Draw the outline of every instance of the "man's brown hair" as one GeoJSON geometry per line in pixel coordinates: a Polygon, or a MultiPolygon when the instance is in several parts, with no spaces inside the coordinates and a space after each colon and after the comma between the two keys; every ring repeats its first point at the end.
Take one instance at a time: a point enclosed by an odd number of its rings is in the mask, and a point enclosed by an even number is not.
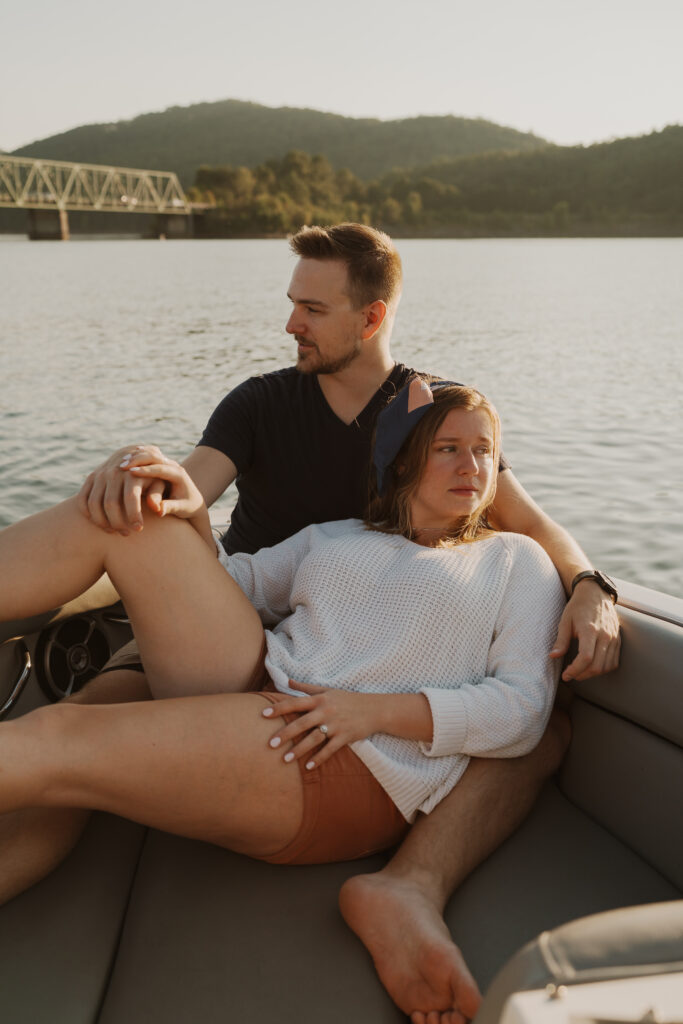
{"type": "Polygon", "coordinates": [[[344,262],[347,268],[350,297],[355,309],[359,309],[379,299],[389,306],[400,297],[402,278],[401,260],[392,240],[387,234],[371,227],[357,223],[344,223],[328,227],[305,226],[289,238],[290,248],[301,259],[335,260],[344,262]]]}

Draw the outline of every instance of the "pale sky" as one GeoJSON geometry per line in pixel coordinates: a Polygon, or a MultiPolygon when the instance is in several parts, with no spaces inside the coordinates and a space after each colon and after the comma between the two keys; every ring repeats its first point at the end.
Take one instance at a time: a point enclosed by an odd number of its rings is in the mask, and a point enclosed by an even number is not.
{"type": "Polygon", "coordinates": [[[197,0],[191,1],[119,0],[114,4],[95,4],[90,0],[35,0],[6,6],[0,24],[0,148],[8,150],[82,124],[120,120],[175,105],[234,98],[276,106],[311,107],[347,115],[392,119],[430,113],[482,117],[568,145],[646,133],[683,120],[683,0],[386,0],[279,0],[197,0]]]}

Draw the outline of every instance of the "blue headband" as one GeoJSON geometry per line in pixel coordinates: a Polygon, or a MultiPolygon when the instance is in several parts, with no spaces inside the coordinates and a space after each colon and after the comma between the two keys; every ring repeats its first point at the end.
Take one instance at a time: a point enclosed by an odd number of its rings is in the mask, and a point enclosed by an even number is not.
{"type": "Polygon", "coordinates": [[[464,386],[452,381],[440,380],[428,383],[418,376],[408,383],[378,416],[373,456],[378,494],[383,495],[386,482],[386,472],[393,462],[407,437],[434,403],[433,391],[446,386],[464,386]]]}

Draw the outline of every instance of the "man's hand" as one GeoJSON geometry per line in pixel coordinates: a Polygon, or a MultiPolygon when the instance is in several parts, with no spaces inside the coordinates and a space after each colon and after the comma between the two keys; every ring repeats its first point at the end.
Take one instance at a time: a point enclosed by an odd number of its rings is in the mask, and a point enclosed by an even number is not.
{"type": "Polygon", "coordinates": [[[345,745],[368,736],[377,731],[374,721],[374,711],[376,707],[376,695],[355,693],[339,689],[329,689],[311,684],[296,682],[294,688],[311,695],[307,697],[293,697],[269,706],[262,711],[264,717],[280,717],[286,714],[298,713],[298,717],[275,734],[269,741],[270,747],[278,747],[288,742],[294,744],[284,757],[287,762],[309,755],[313,755],[306,763],[306,769],[317,767],[345,745]]]}
{"type": "Polygon", "coordinates": [[[162,457],[163,461],[154,463],[140,462],[141,458],[146,459],[147,455],[132,458],[127,464],[127,472],[135,479],[145,483],[162,482],[166,487],[165,497],[159,499],[155,494],[152,502],[148,491],[146,500],[151,509],[160,517],[171,515],[185,519],[195,519],[199,513],[206,515],[206,508],[203,496],[184,467],[172,460],[162,457]]]}
{"type": "Polygon", "coordinates": [[[563,681],[583,680],[612,671],[618,666],[621,639],[616,609],[611,599],[594,581],[584,580],[577,585],[561,617],[555,644],[550,654],[552,658],[561,658],[567,653],[572,637],[578,638],[578,652],[571,664],[566,667],[562,674],[563,681]]]}
{"type": "Polygon", "coordinates": [[[97,526],[111,533],[117,532],[126,537],[131,530],[140,531],[143,527],[142,500],[143,494],[150,509],[158,513],[165,487],[164,480],[149,478],[141,479],[129,474],[127,470],[132,466],[159,464],[165,461],[163,454],[156,446],[150,445],[126,446],[115,452],[87,477],[78,495],[78,506],[82,514],[97,526]]]}

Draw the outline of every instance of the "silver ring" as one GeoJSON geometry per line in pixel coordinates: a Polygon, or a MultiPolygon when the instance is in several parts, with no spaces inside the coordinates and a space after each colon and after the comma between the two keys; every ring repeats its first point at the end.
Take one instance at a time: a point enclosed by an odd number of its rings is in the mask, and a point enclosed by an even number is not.
{"type": "Polygon", "coordinates": [[[328,726],[323,724],[318,726],[319,730],[323,733],[326,737],[329,731],[328,726]]]}

